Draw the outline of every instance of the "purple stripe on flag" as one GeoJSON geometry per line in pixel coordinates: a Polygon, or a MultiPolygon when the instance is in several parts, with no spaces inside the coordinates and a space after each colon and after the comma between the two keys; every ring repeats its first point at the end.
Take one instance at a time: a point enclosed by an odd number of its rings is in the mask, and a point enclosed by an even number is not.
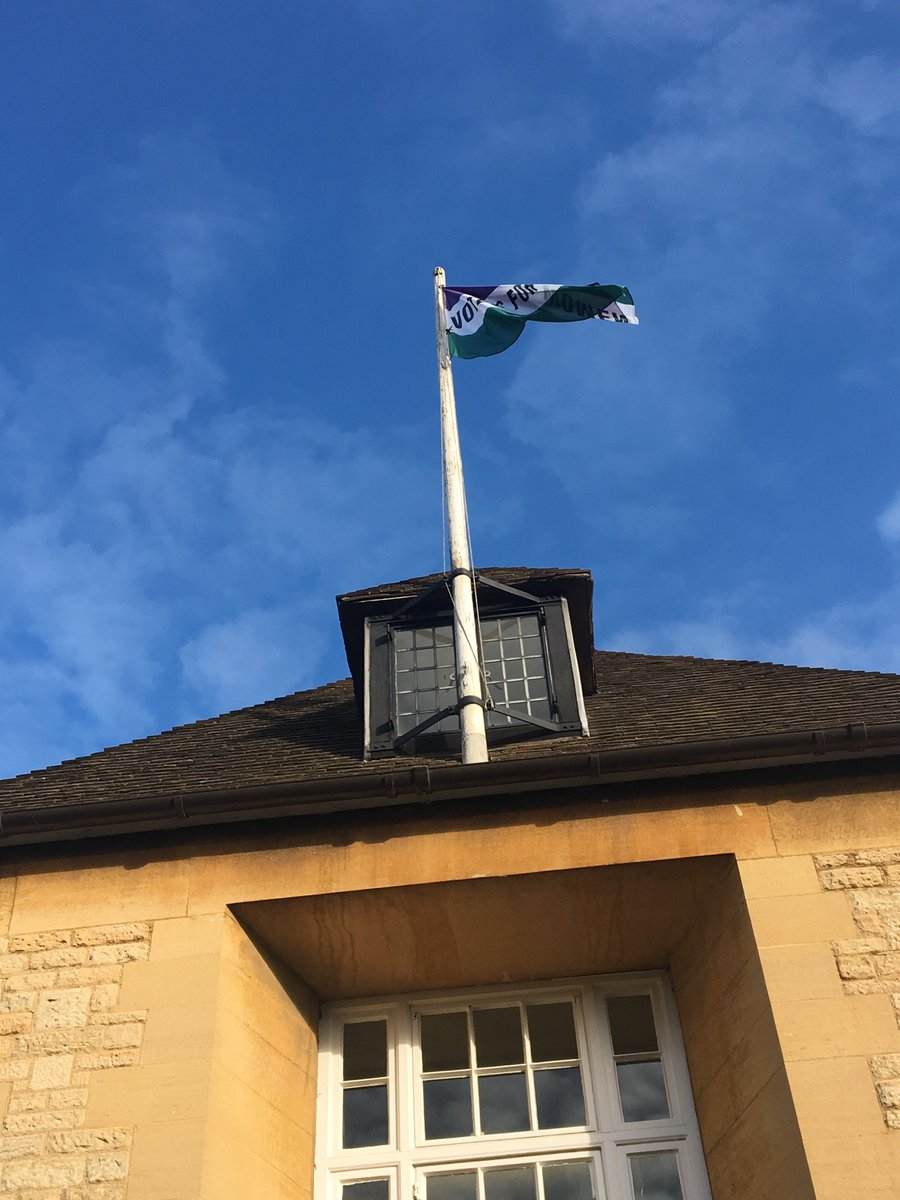
{"type": "Polygon", "coordinates": [[[463,287],[446,285],[444,290],[447,310],[453,308],[462,296],[473,296],[478,299],[485,300],[495,289],[497,285],[463,287]]]}

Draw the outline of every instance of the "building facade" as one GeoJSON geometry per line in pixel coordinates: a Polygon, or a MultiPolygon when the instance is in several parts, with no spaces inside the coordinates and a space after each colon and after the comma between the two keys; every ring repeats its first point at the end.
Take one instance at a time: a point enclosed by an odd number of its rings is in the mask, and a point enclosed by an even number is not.
{"type": "Polygon", "coordinates": [[[0,784],[4,852],[0,894],[0,1194],[18,1200],[434,1200],[725,1200],[897,1198],[900,1188],[900,677],[594,651],[586,572],[489,571],[482,598],[484,640],[500,642],[489,683],[499,690],[490,763],[465,768],[454,761],[452,719],[440,714],[441,581],[417,580],[340,598],[352,679],[172,731],[0,784]],[[434,708],[424,695],[432,676],[396,683],[419,642],[391,634],[390,713],[371,700],[383,628],[431,631],[416,671],[436,673],[434,708]],[[528,607],[564,603],[563,633],[542,635],[546,659],[530,668],[528,607]],[[567,661],[577,704],[565,700],[567,661]]]}

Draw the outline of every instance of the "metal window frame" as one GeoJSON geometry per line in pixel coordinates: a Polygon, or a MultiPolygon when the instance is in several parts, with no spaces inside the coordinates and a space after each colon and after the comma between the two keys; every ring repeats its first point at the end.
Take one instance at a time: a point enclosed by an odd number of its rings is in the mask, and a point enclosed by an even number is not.
{"type": "MultiPolygon", "coordinates": [[[[515,724],[487,729],[489,745],[547,736],[587,735],[588,729],[566,597],[533,597],[506,587],[496,589],[503,593],[503,602],[480,606],[481,619],[539,614],[549,692],[557,719],[550,721],[525,715],[502,705],[491,706],[501,715],[512,718],[515,724]]],[[[459,731],[433,731],[433,727],[446,717],[459,711],[458,701],[431,715],[399,738],[396,731],[393,637],[395,629],[426,628],[452,622],[452,612],[447,608],[416,615],[410,603],[388,617],[371,617],[365,619],[365,758],[383,757],[400,753],[439,753],[458,750],[460,743],[459,731]]]]}

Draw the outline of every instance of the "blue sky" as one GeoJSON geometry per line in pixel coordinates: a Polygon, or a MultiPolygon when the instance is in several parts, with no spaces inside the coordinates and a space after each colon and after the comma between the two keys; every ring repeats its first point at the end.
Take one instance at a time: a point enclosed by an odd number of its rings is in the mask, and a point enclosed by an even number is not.
{"type": "Polygon", "coordinates": [[[441,569],[442,545],[431,269],[440,262],[453,283],[614,281],[631,287],[643,324],[531,327],[507,355],[457,364],[456,377],[475,557],[478,563],[588,566],[597,581],[597,643],[612,648],[900,672],[900,34],[894,1],[732,4],[724,0],[526,0],[434,6],[403,0],[236,4],[199,0],[14,4],[4,18],[0,132],[6,160],[0,192],[0,775],[8,776],[346,674],[332,600],[337,592],[441,569]]]}

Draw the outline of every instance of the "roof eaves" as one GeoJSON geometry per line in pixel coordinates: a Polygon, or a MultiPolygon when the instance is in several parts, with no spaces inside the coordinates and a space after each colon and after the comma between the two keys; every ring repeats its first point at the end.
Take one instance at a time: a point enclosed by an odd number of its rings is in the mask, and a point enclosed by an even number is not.
{"type": "Polygon", "coordinates": [[[830,761],[834,762],[900,756],[900,721],[873,725],[862,723],[781,733],[677,742],[632,748],[559,753],[469,765],[415,766],[252,787],[190,792],[52,806],[7,812],[0,823],[0,844],[21,845],[267,819],[533,791],[551,787],[577,788],[596,784],[683,777],[830,761]]]}

